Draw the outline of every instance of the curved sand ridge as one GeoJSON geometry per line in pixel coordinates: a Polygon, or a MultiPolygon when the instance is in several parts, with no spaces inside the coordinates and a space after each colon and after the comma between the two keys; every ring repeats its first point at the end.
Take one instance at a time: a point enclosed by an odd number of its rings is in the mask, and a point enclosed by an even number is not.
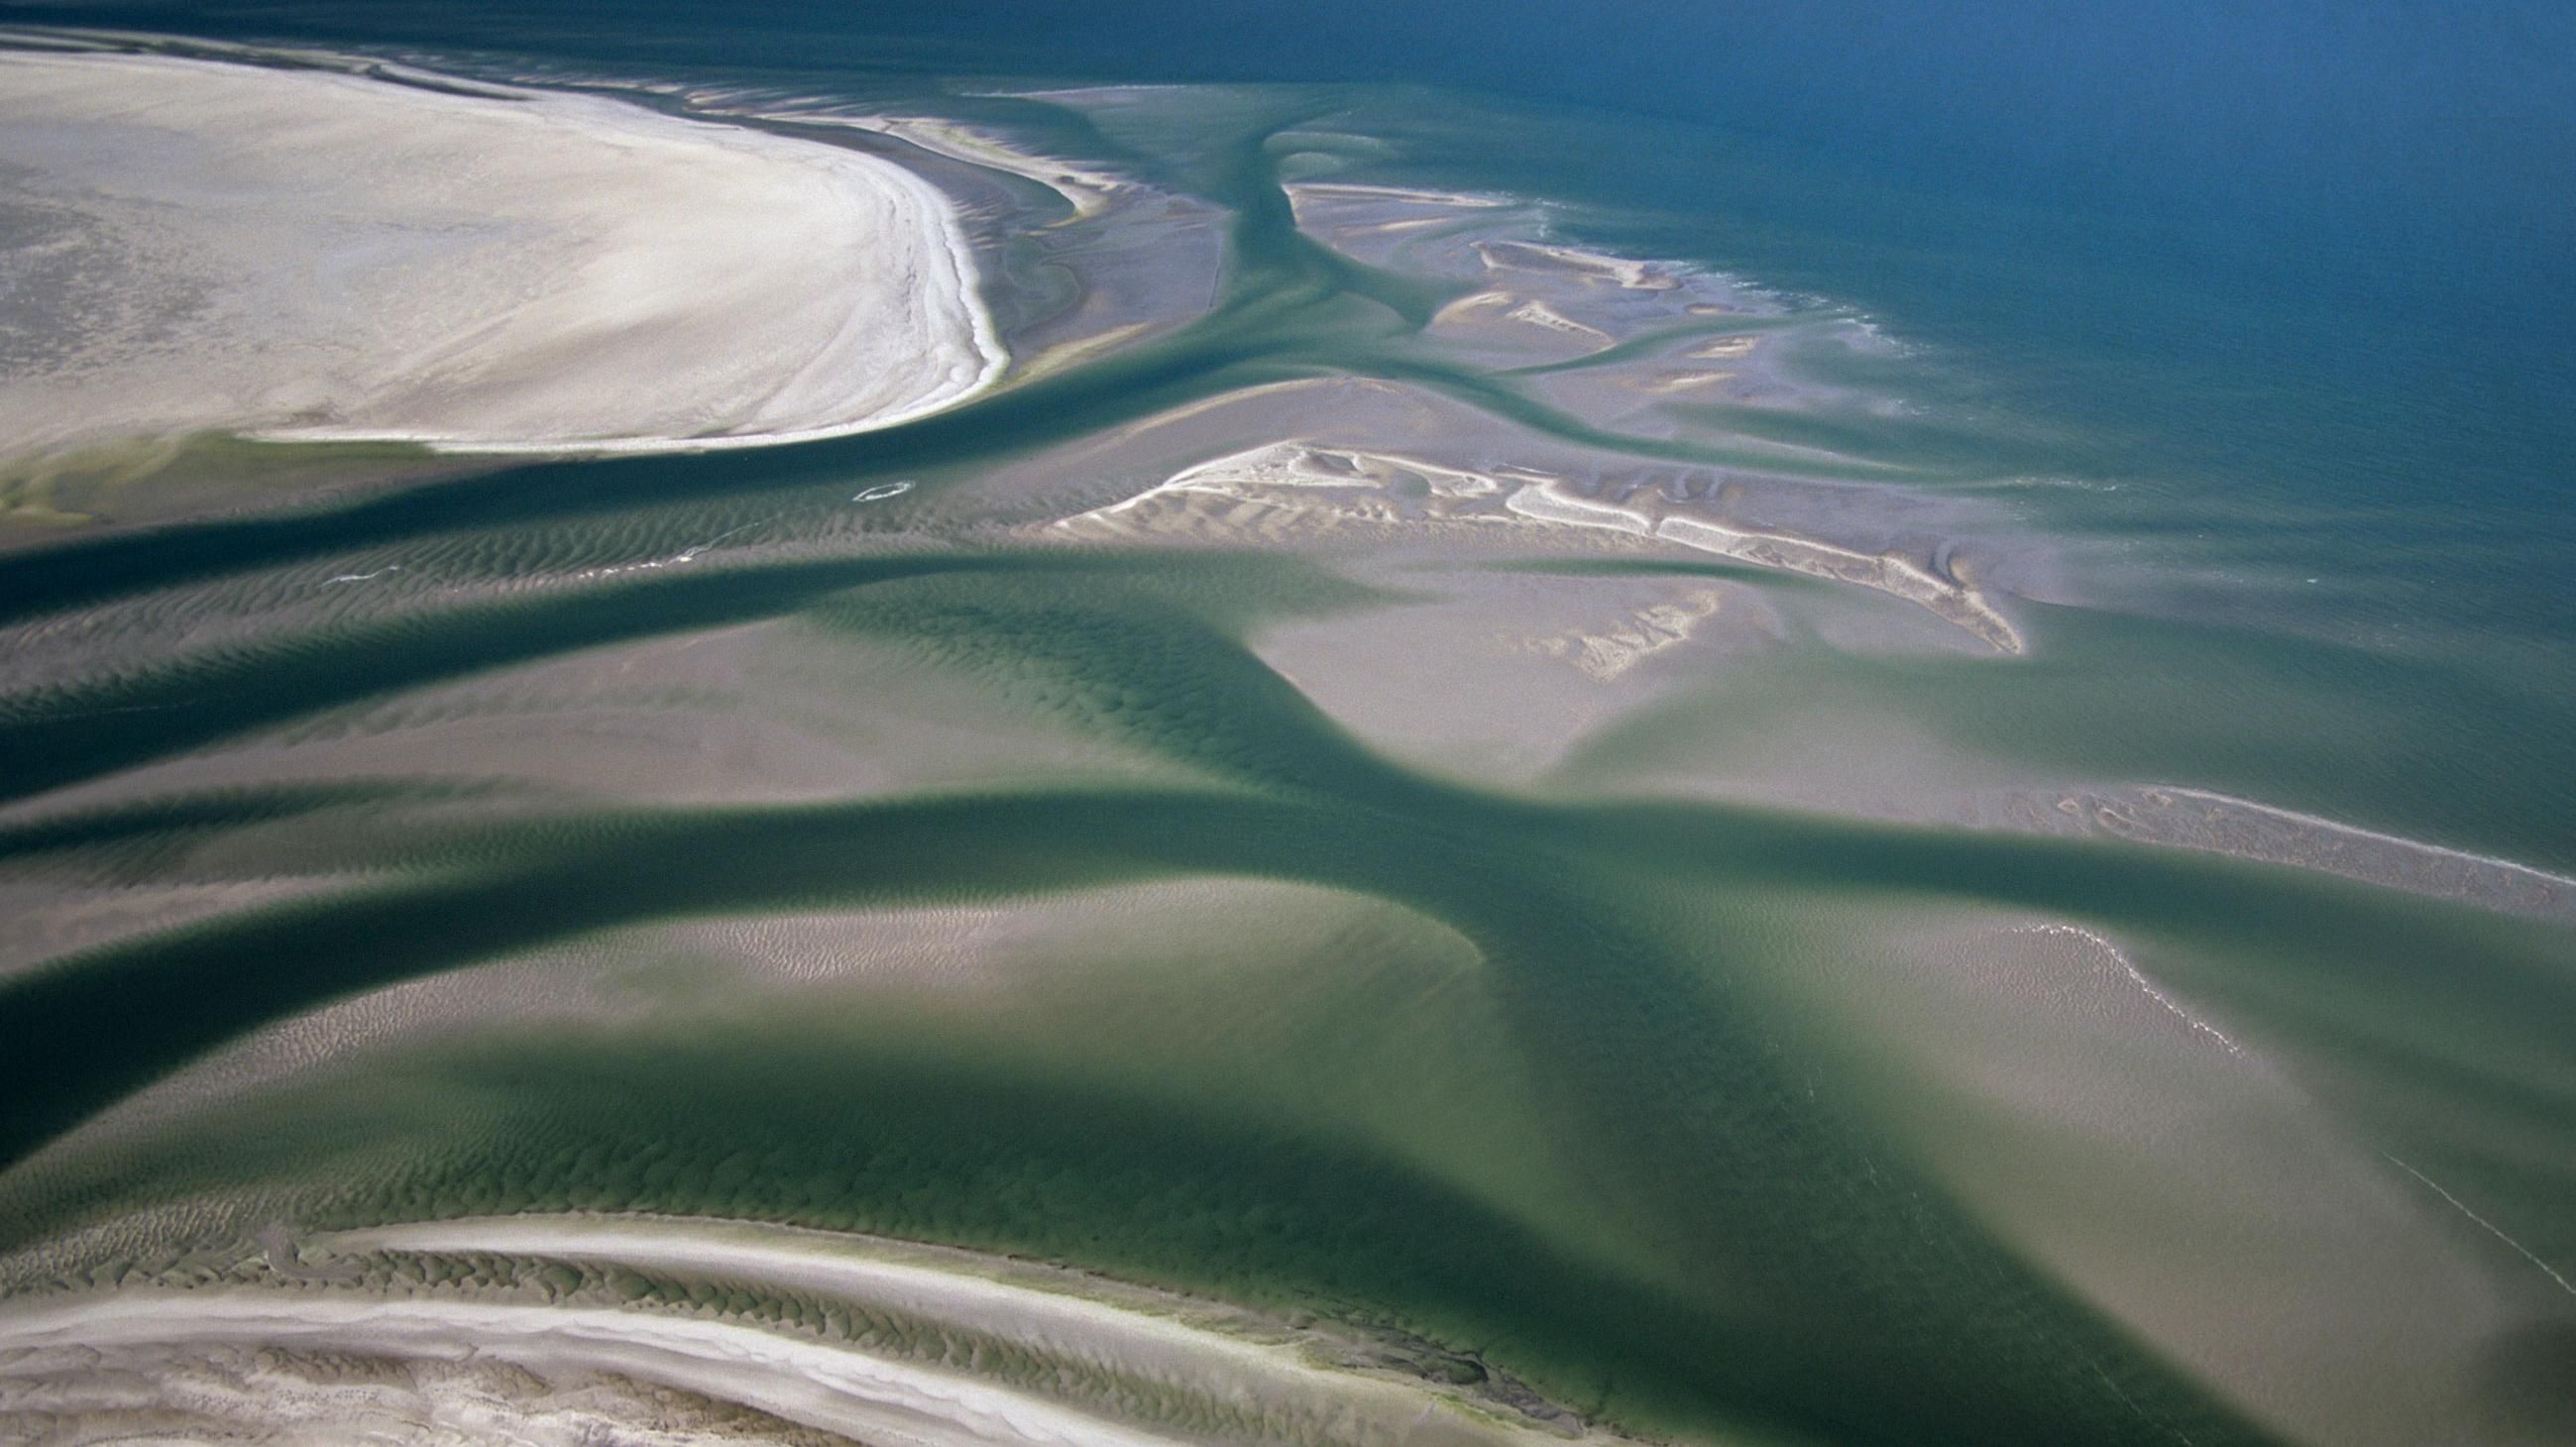
{"type": "Polygon", "coordinates": [[[1420,1345],[1290,1326],[1239,1310],[964,1251],[744,1223],[641,1217],[506,1217],[376,1228],[293,1242],[279,1229],[236,1265],[153,1289],[25,1298],[0,1310],[0,1412],[58,1442],[128,1440],[139,1432],[254,1432],[269,1441],[363,1420],[371,1440],[452,1440],[462,1427],[523,1442],[863,1440],[919,1444],[1408,1443],[1439,1447],[1602,1439],[1511,1384],[1458,1385],[1481,1374],[1420,1345]]]}
{"type": "Polygon", "coordinates": [[[599,97],[145,54],[0,50],[0,121],[12,134],[0,245],[30,282],[0,310],[0,431],[16,451],[51,452],[143,436],[218,431],[289,440],[404,440],[464,451],[653,451],[752,445],[877,429],[956,404],[989,386],[1005,365],[957,216],[939,191],[892,162],[827,145],[680,119],[599,97]]]}
{"type": "Polygon", "coordinates": [[[1738,525],[1713,508],[1641,490],[1620,501],[1585,496],[1567,479],[1534,470],[1496,466],[1479,471],[1403,456],[1295,440],[1266,444],[1192,466],[1123,501],[1060,520],[1053,527],[1080,534],[1170,536],[1201,516],[1213,515],[1218,536],[1239,536],[1270,513],[1299,525],[1511,522],[1604,530],[1671,544],[1766,568],[1866,587],[1915,603],[2002,653],[2024,653],[2025,639],[1978,585],[1972,567],[1961,560],[1945,570],[1899,552],[1873,552],[1778,530],[1738,525]]]}

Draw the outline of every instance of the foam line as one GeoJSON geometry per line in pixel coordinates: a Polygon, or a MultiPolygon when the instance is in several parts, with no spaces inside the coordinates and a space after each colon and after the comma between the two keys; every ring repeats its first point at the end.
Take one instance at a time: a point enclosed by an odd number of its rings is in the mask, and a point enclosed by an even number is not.
{"type": "Polygon", "coordinates": [[[2576,1297],[2576,1284],[2523,1244],[2490,1221],[2432,1178],[2403,1160],[2383,1151],[2382,1156],[2431,1190],[2460,1214],[2530,1262],[2549,1278],[2561,1291],[2576,1297]]]}
{"type": "Polygon", "coordinates": [[[2196,1032],[2206,1036],[2230,1054],[2242,1059],[2250,1059],[2248,1052],[2223,1030],[2186,1008],[2152,981],[2110,940],[2094,931],[2070,924],[2050,923],[2023,927],[2014,932],[2078,938],[2087,941],[2105,953],[2139,991],[2196,1032]]]}

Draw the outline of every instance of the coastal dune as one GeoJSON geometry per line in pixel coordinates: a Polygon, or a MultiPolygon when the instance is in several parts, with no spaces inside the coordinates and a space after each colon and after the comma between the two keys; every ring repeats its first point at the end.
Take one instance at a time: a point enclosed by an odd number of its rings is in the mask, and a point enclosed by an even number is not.
{"type": "Polygon", "coordinates": [[[893,162],[827,144],[673,118],[616,99],[461,83],[374,66],[364,73],[137,52],[0,50],[0,124],[11,132],[10,198],[0,205],[0,250],[31,283],[0,302],[0,433],[22,457],[210,431],[278,440],[397,440],[462,451],[650,451],[760,444],[880,428],[961,402],[990,384],[1005,364],[957,215],[939,191],[893,162]]]}

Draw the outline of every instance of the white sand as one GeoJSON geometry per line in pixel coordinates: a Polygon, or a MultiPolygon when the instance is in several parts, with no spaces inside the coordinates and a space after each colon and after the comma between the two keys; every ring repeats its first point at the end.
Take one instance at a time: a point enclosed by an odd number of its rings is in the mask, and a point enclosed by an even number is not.
{"type": "Polygon", "coordinates": [[[1054,522],[1051,530],[1098,537],[1138,534],[1234,541],[1250,535],[1283,542],[1297,529],[1315,533],[1337,525],[1416,526],[1478,521],[1600,530],[1673,544],[1757,566],[1866,587],[1915,603],[2005,653],[2023,653],[2027,645],[2012,623],[1967,576],[1954,580],[1901,553],[1867,551],[1781,530],[1741,527],[1695,504],[1654,498],[1613,501],[1583,496],[1564,479],[1531,469],[1489,465],[1482,473],[1394,453],[1335,447],[1301,439],[1262,445],[1194,465],[1125,500],[1054,522]]]}
{"type": "Polygon", "coordinates": [[[1103,169],[1024,151],[981,129],[933,117],[880,115],[846,116],[788,111],[775,113],[776,118],[807,125],[834,125],[889,135],[933,153],[986,169],[1019,176],[1051,189],[1071,207],[1073,220],[1086,220],[1104,214],[1135,186],[1103,169]]]}
{"type": "Polygon", "coordinates": [[[760,1225],[674,1218],[537,1216],[424,1223],[326,1235],[298,1244],[277,1232],[268,1259],[288,1261],[304,1289],[222,1287],[27,1300],[0,1307],[0,1436],[12,1411],[52,1416],[57,1436],[102,1440],[184,1416],[264,1439],[327,1411],[366,1407],[374,1440],[441,1440],[474,1407],[489,1440],[566,1441],[565,1426],[619,1438],[672,1423],[667,1407],[641,1420],[600,1420],[599,1377],[616,1376],[866,1442],[1110,1447],[1187,1441],[1332,1442],[1361,1447],[1521,1447],[1609,1438],[1530,1420],[1405,1373],[1331,1364],[1349,1345],[1230,1308],[963,1251],[760,1225]],[[362,1288],[310,1289],[384,1252],[486,1255],[625,1267],[802,1305],[849,1328],[856,1340],[701,1311],[621,1309],[592,1302],[481,1298],[469,1291],[382,1296],[362,1288]],[[354,1357],[417,1368],[469,1361],[518,1369],[515,1381],[470,1383],[466,1401],[435,1371],[373,1369],[380,1390],[352,1402],[358,1372],[320,1383],[292,1372],[295,1360],[354,1357]],[[249,1377],[213,1397],[198,1383],[209,1363],[249,1377]]]}
{"type": "Polygon", "coordinates": [[[460,95],[346,73],[130,54],[0,52],[0,256],[24,283],[0,295],[0,449],[24,455],[147,435],[219,430],[279,439],[402,439],[466,451],[639,451],[755,444],[867,431],[953,405],[990,385],[1004,364],[956,215],[938,191],[896,164],[836,147],[667,117],[617,100],[531,91],[460,95]]]}
{"type": "MultiPolygon", "coordinates": [[[[1037,1397],[983,1385],[970,1376],[902,1364],[736,1325],[615,1311],[446,1301],[308,1301],[286,1296],[198,1293],[183,1298],[119,1297],[13,1314],[2,1330],[13,1351],[39,1353],[69,1348],[95,1357],[54,1384],[41,1375],[0,1395],[13,1409],[72,1417],[146,1406],[171,1416],[198,1403],[153,1400],[148,1385],[175,1363],[135,1349],[247,1347],[258,1350],[439,1361],[475,1358],[514,1366],[536,1383],[605,1373],[654,1384],[862,1441],[889,1441],[928,1447],[1021,1443],[1068,1447],[1138,1447],[1171,1441],[1057,1407],[1037,1397]],[[147,1386],[113,1395],[97,1391],[101,1374],[147,1386]]],[[[272,1400],[275,1380],[244,1406],[258,1417],[297,1417],[296,1403],[272,1400]]],[[[549,1392],[538,1384],[513,1415],[532,1414],[549,1392]]],[[[415,1435],[372,1423],[376,1440],[415,1435]]],[[[439,1441],[439,1433],[414,1428],[420,1440],[439,1441]]],[[[57,1364],[48,1356],[34,1357],[40,1370],[57,1364]]]]}

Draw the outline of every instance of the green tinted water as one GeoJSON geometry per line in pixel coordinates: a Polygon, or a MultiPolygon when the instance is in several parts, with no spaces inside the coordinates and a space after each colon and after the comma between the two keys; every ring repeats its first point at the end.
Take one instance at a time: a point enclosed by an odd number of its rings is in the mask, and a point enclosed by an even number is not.
{"type": "MultiPolygon", "coordinates": [[[[1476,786],[1398,761],[1260,651],[1290,624],[1373,619],[1393,636],[1455,580],[1390,574],[1330,549],[1046,549],[1002,530],[1062,501],[975,495],[993,469],[1081,465],[1051,450],[1261,384],[1336,374],[1412,384],[1550,442],[1791,477],[1993,498],[2044,450],[2028,431],[1960,412],[1710,405],[1665,437],[1587,420],[1536,390],[1564,369],[1479,366],[1423,335],[1460,286],[1359,264],[1299,232],[1277,183],[1288,132],[1333,99],[1198,93],[1103,119],[1013,106],[1026,136],[1143,168],[1231,208],[1222,291],[1201,321],[902,430],[775,452],[522,467],[357,501],[57,544],[0,569],[10,625],[96,628],[113,661],[12,692],[0,717],[10,878],[71,893],[194,878],[305,885],[62,952],[0,986],[1,1251],[163,1207],[318,1226],[561,1208],[755,1217],[1030,1254],[1178,1287],[1420,1330],[1631,1429],[1844,1443],[2272,1441],[2274,1430],[2173,1347],[2110,1310],[1962,1178],[2022,1169],[2008,1142],[1936,1145],[1908,1123],[1909,1067],[1855,1065],[1869,960],[1892,958],[1887,990],[1946,966],[1906,931],[1966,918],[2070,920],[2114,934],[2213,1026],[2213,1078],[2254,1050],[2356,1159],[2390,1158],[2476,1200],[2484,1233],[2415,1198],[2468,1271],[2545,1295],[2527,1266],[2572,1258],[2568,929],[2284,867],[2111,840],[1955,830],[1652,789],[1689,769],[1825,777],[1871,765],[1872,728],[1947,751],[1957,782],[2181,783],[2493,848],[2563,839],[2561,787],[2423,748],[2527,699],[2492,662],[2242,621],[2027,602],[2028,657],[1838,644],[1844,590],[1812,579],[1678,559],[1466,555],[1475,578],[1688,576],[1748,586],[1783,619],[1773,647],[1728,658],[1587,735],[1542,787],[1476,786]],[[471,705],[451,691],[763,629],[762,667],[715,706],[670,683],[667,713],[702,732],[810,686],[812,730],[850,729],[883,775],[801,795],[684,800],[512,762],[479,778],[444,755],[342,775],[329,747],[471,705]],[[330,1003],[498,960],[571,974],[573,956],[617,962],[634,1008],[393,1032],[315,1069],[86,1138],[66,1134],[192,1061],[330,1003]],[[941,909],[1033,920],[983,985],[762,987],[690,942],[695,924],[941,909]],[[389,606],[310,607],[316,579],[395,558],[424,584],[389,606]],[[1201,913],[1116,892],[1186,881],[1218,891],[1201,913]],[[942,740],[874,722],[917,695],[942,740]],[[853,492],[900,477],[919,486],[853,514],[853,492]],[[725,535],[737,554],[650,567],[725,535]]],[[[1924,1059],[1977,1059],[1980,1036],[1926,1016],[1906,1048],[1924,1059]]],[[[1858,358],[1807,375],[1857,389],[1908,375],[1901,360],[1858,358]]],[[[2194,1243],[2137,1239],[2138,1261],[2192,1257],[2194,1243]]],[[[1158,478],[1082,480],[1114,497],[1158,478]]]]}

